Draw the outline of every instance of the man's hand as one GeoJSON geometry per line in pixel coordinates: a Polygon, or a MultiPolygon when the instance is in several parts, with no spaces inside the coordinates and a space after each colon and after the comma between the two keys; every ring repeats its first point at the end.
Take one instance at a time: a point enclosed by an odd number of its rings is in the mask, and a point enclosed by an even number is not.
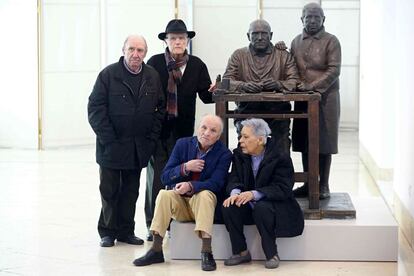
{"type": "Polygon", "coordinates": [[[174,190],[174,192],[180,195],[182,195],[186,194],[186,193],[191,191],[191,187],[189,183],[187,182],[181,182],[177,184],[176,183],[174,190]]]}
{"type": "Polygon", "coordinates": [[[202,171],[204,167],[205,161],[201,159],[194,159],[185,163],[185,167],[186,171],[196,172],[200,172],[202,171]]]}
{"type": "Polygon", "coordinates": [[[304,82],[300,82],[297,86],[297,89],[300,91],[313,91],[314,89],[314,87],[309,83],[304,82]]]}
{"type": "Polygon", "coordinates": [[[282,87],[281,82],[270,79],[268,79],[263,81],[263,90],[268,91],[282,91],[282,87]]]}
{"type": "Polygon", "coordinates": [[[235,204],[236,201],[239,195],[240,194],[235,194],[229,197],[225,200],[224,199],[223,206],[225,207],[229,207],[231,205],[235,204]]]}
{"type": "Polygon", "coordinates": [[[242,91],[249,93],[258,93],[262,91],[263,87],[261,83],[249,82],[245,82],[241,87],[242,91]]]}
{"type": "Polygon", "coordinates": [[[208,90],[210,92],[214,92],[217,88],[216,81],[215,81],[211,84],[210,85],[210,86],[208,90]]]}
{"type": "Polygon", "coordinates": [[[279,50],[287,50],[287,47],[285,43],[283,42],[285,41],[280,41],[275,44],[275,48],[279,50]]]}
{"type": "Polygon", "coordinates": [[[239,208],[242,204],[243,205],[254,199],[254,195],[252,191],[247,191],[239,194],[235,202],[235,203],[239,208]]]}

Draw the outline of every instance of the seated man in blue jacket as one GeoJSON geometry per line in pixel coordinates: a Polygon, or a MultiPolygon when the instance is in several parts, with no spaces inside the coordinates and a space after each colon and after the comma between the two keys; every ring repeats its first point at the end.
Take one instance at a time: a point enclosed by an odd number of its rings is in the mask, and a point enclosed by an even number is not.
{"type": "Polygon", "coordinates": [[[201,258],[201,266],[203,271],[211,271],[216,269],[216,264],[212,254],[211,243],[211,236],[217,197],[224,187],[232,156],[230,151],[219,139],[223,129],[223,123],[220,118],[214,115],[207,115],[202,118],[195,137],[182,138],[177,141],[161,177],[163,184],[169,186],[172,190],[161,190],[157,197],[153,219],[150,229],[154,237],[153,245],[147,253],[134,261],[134,265],[141,266],[164,262],[162,247],[162,242],[171,219],[172,218],[178,221],[195,221],[195,233],[202,239],[201,258]]]}

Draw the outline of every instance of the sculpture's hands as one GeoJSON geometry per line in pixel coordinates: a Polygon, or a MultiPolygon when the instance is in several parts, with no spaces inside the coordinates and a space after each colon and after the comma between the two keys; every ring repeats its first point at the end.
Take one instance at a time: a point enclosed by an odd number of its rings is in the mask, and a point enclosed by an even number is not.
{"type": "Polygon", "coordinates": [[[276,43],[274,47],[279,50],[287,50],[287,47],[285,43],[283,42],[285,41],[280,41],[276,43]]]}
{"type": "Polygon", "coordinates": [[[282,87],[281,82],[270,79],[268,79],[263,81],[263,90],[268,91],[282,91],[282,87]]]}
{"type": "Polygon", "coordinates": [[[313,85],[309,84],[311,83],[304,82],[300,82],[297,86],[298,91],[313,91],[314,89],[313,85]]]}
{"type": "Polygon", "coordinates": [[[247,93],[258,93],[262,91],[263,87],[261,83],[250,82],[246,82],[245,84],[244,82],[242,86],[241,84],[241,90],[247,93]]]}

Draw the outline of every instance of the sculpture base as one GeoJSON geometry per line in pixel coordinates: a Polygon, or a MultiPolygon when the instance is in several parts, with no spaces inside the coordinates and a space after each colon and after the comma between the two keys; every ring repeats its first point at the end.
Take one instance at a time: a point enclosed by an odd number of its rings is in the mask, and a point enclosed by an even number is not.
{"type": "MultiPolygon", "coordinates": [[[[396,261],[398,257],[398,226],[390,211],[381,197],[353,197],[353,201],[358,211],[358,217],[354,219],[334,219],[306,220],[303,235],[292,238],[277,238],[279,255],[282,260],[296,260],[343,261],[396,261]]],[[[200,259],[200,250],[201,242],[194,232],[194,223],[183,223],[172,221],[170,231],[171,237],[169,241],[171,259],[200,259]]],[[[225,226],[221,224],[214,224],[212,244],[214,257],[218,260],[227,258],[232,254],[229,236],[225,226]]],[[[260,236],[255,225],[245,225],[244,231],[248,248],[254,260],[261,260],[265,259],[262,248],[260,236]]]]}
{"type": "Polygon", "coordinates": [[[336,219],[352,219],[356,218],[356,211],[351,199],[348,193],[331,193],[330,198],[320,200],[320,209],[309,209],[309,203],[308,198],[296,198],[304,213],[305,219],[321,219],[325,218],[336,219]]]}

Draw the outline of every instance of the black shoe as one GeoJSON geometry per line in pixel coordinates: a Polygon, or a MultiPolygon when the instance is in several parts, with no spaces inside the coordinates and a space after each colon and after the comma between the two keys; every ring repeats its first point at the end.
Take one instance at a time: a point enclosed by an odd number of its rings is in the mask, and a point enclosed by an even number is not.
{"type": "Polygon", "coordinates": [[[164,261],[163,251],[158,252],[156,252],[151,249],[145,254],[145,255],[139,258],[134,260],[133,263],[136,266],[145,266],[157,263],[163,263],[164,261]]]}
{"type": "Polygon", "coordinates": [[[147,241],[151,241],[152,243],[153,239],[153,235],[151,231],[148,231],[146,238],[147,241]]]}
{"type": "Polygon", "coordinates": [[[224,265],[229,266],[240,265],[238,264],[246,263],[251,261],[251,256],[249,250],[246,255],[237,254],[235,255],[230,256],[229,258],[224,261],[224,265]]]}
{"type": "Polygon", "coordinates": [[[212,271],[216,270],[216,263],[212,254],[213,253],[207,252],[202,252],[201,255],[201,267],[203,271],[212,271]]]}
{"type": "Polygon", "coordinates": [[[141,245],[145,242],[143,240],[139,238],[134,235],[129,235],[125,237],[121,237],[117,238],[117,241],[135,245],[141,245]]]}
{"type": "Polygon", "coordinates": [[[330,197],[330,193],[329,186],[327,185],[321,185],[320,188],[319,199],[325,199],[330,197]]]}
{"type": "Polygon", "coordinates": [[[116,240],[112,237],[108,236],[105,236],[101,238],[100,245],[102,247],[110,247],[114,246],[114,240],[116,240]]]}
{"type": "Polygon", "coordinates": [[[304,197],[308,197],[309,192],[308,183],[305,183],[304,185],[293,190],[293,193],[295,197],[300,197],[298,198],[304,197]]]}

